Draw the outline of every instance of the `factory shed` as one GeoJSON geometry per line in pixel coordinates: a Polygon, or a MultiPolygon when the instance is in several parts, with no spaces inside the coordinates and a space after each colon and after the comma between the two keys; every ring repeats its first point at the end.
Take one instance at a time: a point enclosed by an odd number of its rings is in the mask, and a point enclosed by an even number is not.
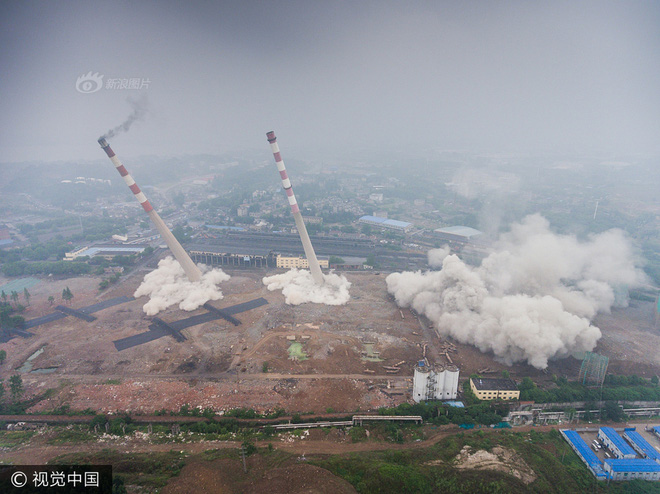
{"type": "Polygon", "coordinates": [[[482,232],[473,228],[465,226],[452,226],[450,227],[439,228],[434,230],[434,237],[450,242],[470,243],[482,235],[482,232]]]}
{"type": "Polygon", "coordinates": [[[648,459],[605,459],[603,468],[610,479],[617,481],[622,481],[639,479],[643,480],[656,481],[660,480],[660,464],[648,459]]]}
{"type": "Polygon", "coordinates": [[[359,222],[362,223],[384,228],[394,230],[403,231],[405,232],[409,230],[413,227],[412,223],[389,219],[373,216],[366,215],[359,218],[359,222]]]}
{"type": "Polygon", "coordinates": [[[653,430],[654,434],[660,438],[660,426],[654,426],[652,430],[653,430]]]}
{"type": "Polygon", "coordinates": [[[638,456],[635,451],[625,441],[612,427],[600,427],[598,434],[598,439],[602,441],[608,449],[610,449],[617,458],[622,459],[634,459],[638,456]]]}
{"type": "Polygon", "coordinates": [[[628,430],[630,431],[625,431],[623,435],[637,452],[642,456],[649,459],[656,461],[660,461],[660,453],[649,443],[637,431],[633,430],[628,430]]]}
{"type": "Polygon", "coordinates": [[[595,475],[598,480],[606,480],[606,474],[602,467],[600,460],[576,431],[567,429],[565,430],[560,430],[560,432],[564,438],[587,466],[591,472],[595,475]]]}

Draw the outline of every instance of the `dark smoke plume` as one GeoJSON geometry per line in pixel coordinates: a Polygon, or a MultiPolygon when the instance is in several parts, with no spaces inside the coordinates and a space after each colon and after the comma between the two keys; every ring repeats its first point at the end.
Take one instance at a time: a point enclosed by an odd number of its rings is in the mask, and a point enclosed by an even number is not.
{"type": "Polygon", "coordinates": [[[115,136],[120,133],[128,131],[134,122],[143,120],[148,112],[148,102],[147,97],[143,95],[139,99],[127,98],[127,101],[132,109],[131,113],[123,123],[106,132],[102,137],[107,139],[115,136]]]}

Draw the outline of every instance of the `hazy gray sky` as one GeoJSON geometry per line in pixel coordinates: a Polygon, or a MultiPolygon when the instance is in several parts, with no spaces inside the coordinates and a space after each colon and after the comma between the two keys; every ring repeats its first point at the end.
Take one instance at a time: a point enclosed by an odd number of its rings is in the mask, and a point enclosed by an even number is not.
{"type": "Polygon", "coordinates": [[[0,5],[0,161],[103,158],[95,139],[129,115],[127,98],[146,94],[152,111],[148,119],[111,141],[119,154],[220,153],[237,148],[268,149],[264,132],[275,129],[285,154],[298,150],[321,155],[329,149],[380,148],[407,150],[419,146],[448,149],[507,151],[551,150],[572,152],[655,153],[660,150],[660,1],[477,2],[301,1],[142,2],[5,1],[0,5]],[[86,95],[76,90],[76,78],[91,71],[103,74],[103,89],[86,95]],[[143,90],[106,88],[108,79],[146,79],[150,83],[143,90]]]}

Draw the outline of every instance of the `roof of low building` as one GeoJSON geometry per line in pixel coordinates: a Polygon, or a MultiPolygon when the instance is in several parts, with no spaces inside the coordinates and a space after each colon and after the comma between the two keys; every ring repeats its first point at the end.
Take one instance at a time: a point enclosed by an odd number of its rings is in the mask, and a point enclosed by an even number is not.
{"type": "Polygon", "coordinates": [[[477,390],[487,390],[510,391],[518,391],[517,385],[512,379],[504,378],[470,378],[477,390]]]}
{"type": "Polygon", "coordinates": [[[396,220],[367,215],[359,218],[359,220],[368,221],[378,223],[385,225],[393,226],[402,228],[406,228],[412,225],[412,223],[396,220]]]}
{"type": "Polygon", "coordinates": [[[439,228],[434,230],[435,233],[442,233],[461,236],[466,237],[470,237],[477,236],[482,234],[482,232],[473,228],[465,226],[451,226],[449,227],[439,228]]]}
{"type": "Polygon", "coordinates": [[[605,459],[604,463],[610,467],[613,472],[660,472],[660,464],[650,459],[605,459]]]}
{"type": "Polygon", "coordinates": [[[623,455],[636,455],[636,453],[630,445],[616,432],[614,428],[610,427],[601,427],[600,430],[606,436],[610,439],[614,446],[616,446],[623,455]]]}

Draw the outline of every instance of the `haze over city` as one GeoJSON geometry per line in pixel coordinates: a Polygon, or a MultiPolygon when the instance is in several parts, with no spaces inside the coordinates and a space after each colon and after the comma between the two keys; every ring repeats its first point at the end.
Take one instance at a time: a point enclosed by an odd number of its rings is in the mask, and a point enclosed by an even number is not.
{"type": "Polygon", "coordinates": [[[262,132],[276,127],[297,155],[317,158],[375,149],[407,153],[441,149],[520,153],[531,152],[645,154],[659,151],[660,77],[660,6],[655,2],[405,2],[177,2],[4,2],[0,9],[0,64],[3,68],[0,141],[4,162],[96,159],[94,139],[130,111],[125,99],[146,96],[150,106],[149,116],[121,140],[128,154],[176,155],[259,148],[262,132]],[[86,95],[76,90],[77,78],[90,72],[103,75],[103,89],[86,95]],[[139,79],[142,89],[105,88],[112,79],[139,79]]]}
{"type": "Polygon", "coordinates": [[[140,493],[479,493],[656,493],[660,478],[660,3],[648,1],[333,1],[146,1],[138,2],[25,1],[0,3],[0,442],[0,493],[22,479],[35,485],[83,474],[115,494],[140,493]]]}

